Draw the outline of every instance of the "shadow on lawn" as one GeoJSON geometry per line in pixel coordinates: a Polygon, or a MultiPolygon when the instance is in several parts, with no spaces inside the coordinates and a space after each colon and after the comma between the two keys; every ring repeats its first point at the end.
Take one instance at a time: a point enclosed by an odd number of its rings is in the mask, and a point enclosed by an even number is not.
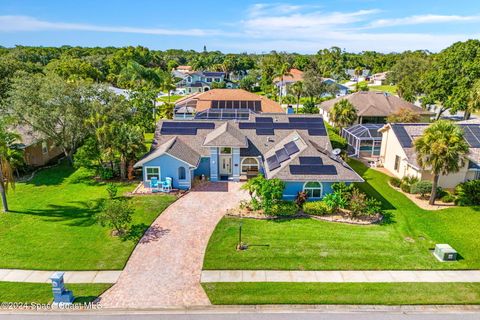
{"type": "Polygon", "coordinates": [[[54,222],[69,221],[68,226],[77,226],[88,227],[96,223],[94,215],[99,211],[104,199],[93,200],[88,202],[84,201],[71,202],[71,205],[49,205],[48,208],[42,209],[34,209],[26,211],[17,211],[13,210],[10,212],[15,213],[31,215],[43,217],[45,221],[54,222]]]}

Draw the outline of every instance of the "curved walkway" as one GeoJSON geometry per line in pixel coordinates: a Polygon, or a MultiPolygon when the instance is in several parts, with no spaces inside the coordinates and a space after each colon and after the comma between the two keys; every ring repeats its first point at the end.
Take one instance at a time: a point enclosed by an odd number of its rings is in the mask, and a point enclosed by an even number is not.
{"type": "Polygon", "coordinates": [[[110,308],[147,308],[181,306],[193,306],[210,305],[209,300],[200,284],[201,273],[203,264],[203,258],[210,236],[218,222],[224,215],[226,210],[237,205],[239,201],[248,197],[247,193],[240,190],[241,183],[209,183],[192,191],[178,200],[169,207],[157,218],[135,249],[126,266],[115,285],[101,296],[100,302],[103,307],[110,308]]]}

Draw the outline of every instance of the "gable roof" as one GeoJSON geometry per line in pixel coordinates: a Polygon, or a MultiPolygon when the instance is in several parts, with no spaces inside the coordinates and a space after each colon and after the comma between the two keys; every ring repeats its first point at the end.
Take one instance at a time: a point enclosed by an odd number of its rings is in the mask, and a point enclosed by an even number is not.
{"type": "Polygon", "coordinates": [[[217,128],[206,135],[204,146],[216,146],[235,147],[246,148],[248,145],[247,139],[243,133],[229,122],[226,122],[217,128]]]}
{"type": "Polygon", "coordinates": [[[135,164],[135,168],[141,167],[145,164],[162,155],[168,154],[188,164],[193,167],[197,166],[200,160],[200,154],[199,154],[189,146],[178,138],[174,136],[169,139],[162,144],[155,148],[152,148],[150,152],[145,155],[142,159],[135,164]]]}
{"type": "Polygon", "coordinates": [[[413,104],[398,97],[381,92],[365,91],[362,91],[322,102],[319,107],[327,112],[330,111],[337,102],[343,99],[348,100],[357,110],[358,116],[364,116],[387,117],[392,114],[396,113],[402,109],[407,109],[422,115],[433,115],[433,113],[425,110],[413,104]]]}
{"type": "MultiPolygon", "coordinates": [[[[289,83],[293,82],[302,81],[303,79],[304,72],[298,69],[294,68],[293,68],[289,70],[289,73],[292,75],[285,75],[283,78],[283,83],[289,83]]],[[[282,82],[282,78],[280,77],[276,77],[273,81],[274,83],[281,82],[282,82]]]]}
{"type": "Polygon", "coordinates": [[[180,108],[184,104],[188,103],[190,107],[194,106],[197,112],[200,112],[212,108],[212,101],[258,101],[261,105],[261,112],[266,113],[282,113],[284,112],[280,104],[263,96],[252,93],[242,89],[213,89],[206,92],[198,93],[191,95],[176,101],[175,106],[180,108]]]}

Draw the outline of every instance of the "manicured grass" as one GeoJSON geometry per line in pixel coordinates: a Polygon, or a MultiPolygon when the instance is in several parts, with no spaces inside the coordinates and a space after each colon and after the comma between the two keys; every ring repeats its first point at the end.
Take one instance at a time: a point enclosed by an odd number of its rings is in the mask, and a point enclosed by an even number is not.
{"type": "MultiPolygon", "coordinates": [[[[82,169],[76,171],[65,164],[39,172],[32,181],[25,183],[18,183],[15,192],[9,192],[8,198],[11,212],[0,215],[0,268],[40,269],[49,270],[97,270],[122,269],[136,244],[138,238],[157,216],[177,198],[167,195],[134,197],[129,200],[135,208],[132,224],[136,233],[128,240],[111,236],[111,229],[97,225],[94,216],[100,210],[101,204],[107,197],[106,184],[93,181],[88,170],[82,169]]],[[[134,189],[136,184],[119,184],[119,196],[134,189]]]]}
{"type": "Polygon", "coordinates": [[[333,127],[326,122],[325,123],[332,146],[333,149],[337,148],[344,149],[344,151],[347,147],[347,142],[338,132],[338,130],[333,127]]]}
{"type": "MultiPolygon", "coordinates": [[[[185,96],[177,95],[171,95],[170,98],[170,102],[172,103],[184,97],[185,96]]],[[[167,96],[162,96],[157,99],[158,101],[169,102],[169,97],[167,96]]]]}
{"type": "Polygon", "coordinates": [[[397,87],[394,85],[381,85],[379,86],[369,86],[370,90],[375,91],[379,91],[391,93],[391,94],[396,95],[397,93],[397,87]]]}
{"type": "Polygon", "coordinates": [[[371,304],[394,305],[454,304],[480,304],[480,283],[474,283],[204,283],[203,286],[211,302],[218,305],[251,304],[371,304]]]}
{"type": "Polygon", "coordinates": [[[351,161],[351,165],[363,176],[366,182],[359,185],[364,191],[382,201],[386,217],[384,224],[378,225],[362,226],[303,219],[268,221],[243,219],[242,235],[243,241],[250,245],[247,250],[239,252],[235,250],[238,239],[238,229],[240,220],[236,218],[225,218],[220,221],[210,239],[204,261],[204,269],[330,270],[433,269],[480,269],[480,241],[478,237],[480,226],[480,212],[478,207],[460,207],[434,211],[422,210],[406,197],[389,186],[387,176],[372,169],[367,169],[361,162],[351,161]],[[449,243],[461,254],[458,262],[442,263],[435,259],[429,250],[434,247],[435,243],[449,243]]]}
{"type": "MultiPolygon", "coordinates": [[[[24,283],[4,282],[0,282],[0,302],[25,303],[40,303],[45,304],[53,301],[52,288],[50,284],[36,283],[24,283]]],[[[111,284],[66,284],[66,288],[73,292],[75,299],[74,303],[87,303],[94,300],[109,288],[111,287],[111,284]]]]}

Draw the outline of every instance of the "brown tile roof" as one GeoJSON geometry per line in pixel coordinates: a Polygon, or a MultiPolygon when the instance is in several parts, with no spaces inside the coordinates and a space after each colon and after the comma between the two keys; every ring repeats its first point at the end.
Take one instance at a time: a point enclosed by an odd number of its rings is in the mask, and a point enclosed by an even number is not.
{"type": "Polygon", "coordinates": [[[195,103],[197,113],[205,110],[211,108],[211,103],[216,100],[221,101],[261,101],[261,111],[264,113],[283,113],[284,111],[278,103],[265,97],[240,89],[213,89],[206,92],[194,94],[181,99],[176,102],[176,107],[186,103],[190,104],[195,103]]]}
{"type": "Polygon", "coordinates": [[[396,113],[402,109],[408,109],[413,111],[416,113],[424,115],[433,115],[433,113],[425,110],[396,96],[388,95],[382,92],[374,92],[368,91],[366,92],[358,92],[326,101],[320,104],[320,108],[328,112],[332,109],[335,103],[343,99],[346,99],[353,104],[357,111],[359,116],[365,116],[386,117],[392,114],[396,113]]]}
{"type": "MultiPolygon", "coordinates": [[[[291,68],[289,72],[291,75],[284,76],[283,79],[284,82],[293,82],[302,81],[304,72],[295,68],[291,68]]],[[[282,81],[282,78],[280,77],[276,77],[273,81],[274,83],[282,81]]]]}

